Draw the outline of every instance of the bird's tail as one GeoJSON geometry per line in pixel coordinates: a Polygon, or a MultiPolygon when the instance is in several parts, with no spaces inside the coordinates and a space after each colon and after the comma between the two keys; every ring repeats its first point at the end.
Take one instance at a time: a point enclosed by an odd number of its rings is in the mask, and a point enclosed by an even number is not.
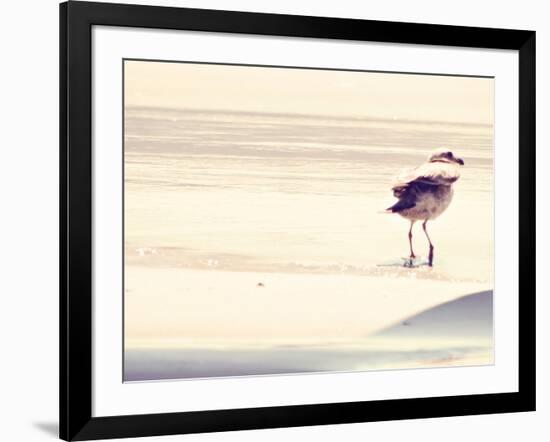
{"type": "Polygon", "coordinates": [[[415,203],[411,203],[405,200],[406,199],[402,199],[400,200],[399,200],[393,205],[385,210],[389,213],[397,213],[407,209],[409,209],[415,206],[415,203]]]}
{"type": "Polygon", "coordinates": [[[400,211],[401,210],[399,206],[399,201],[393,205],[385,209],[385,213],[395,213],[400,211]]]}

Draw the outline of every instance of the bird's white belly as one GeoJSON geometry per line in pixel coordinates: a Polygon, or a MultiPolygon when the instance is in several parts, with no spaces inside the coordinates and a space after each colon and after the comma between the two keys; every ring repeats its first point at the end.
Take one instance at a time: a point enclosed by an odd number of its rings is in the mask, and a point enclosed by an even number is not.
{"type": "Polygon", "coordinates": [[[415,220],[433,220],[443,213],[451,203],[453,196],[453,190],[452,186],[440,186],[436,192],[427,192],[417,196],[416,205],[412,208],[401,212],[401,215],[408,219],[415,220]]]}

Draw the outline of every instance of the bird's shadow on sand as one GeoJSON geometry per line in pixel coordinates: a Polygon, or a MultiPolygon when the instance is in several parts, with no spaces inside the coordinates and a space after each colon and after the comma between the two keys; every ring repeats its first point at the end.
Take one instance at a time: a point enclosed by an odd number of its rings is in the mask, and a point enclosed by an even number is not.
{"type": "Polygon", "coordinates": [[[411,258],[402,258],[399,260],[395,260],[383,263],[377,264],[377,267],[392,267],[407,268],[411,268],[430,267],[428,260],[417,257],[413,259],[411,258]]]}
{"type": "Polygon", "coordinates": [[[33,426],[44,433],[57,439],[59,434],[59,427],[58,422],[54,422],[50,421],[52,422],[35,422],[34,421],[33,426]]]}

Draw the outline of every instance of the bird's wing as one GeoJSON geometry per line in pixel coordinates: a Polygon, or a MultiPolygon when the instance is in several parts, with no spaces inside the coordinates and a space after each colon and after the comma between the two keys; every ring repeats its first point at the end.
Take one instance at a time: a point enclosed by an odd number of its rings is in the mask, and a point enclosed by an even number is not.
{"type": "Polygon", "coordinates": [[[423,185],[431,186],[450,185],[456,181],[460,176],[458,166],[453,164],[438,162],[434,162],[430,163],[426,163],[414,169],[401,174],[396,177],[392,184],[392,188],[395,196],[398,196],[413,183],[423,185]]]}

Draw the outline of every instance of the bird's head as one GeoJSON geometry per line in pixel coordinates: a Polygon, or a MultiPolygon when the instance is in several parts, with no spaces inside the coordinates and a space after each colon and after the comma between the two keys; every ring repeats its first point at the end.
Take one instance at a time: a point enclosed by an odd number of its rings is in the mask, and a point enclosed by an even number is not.
{"type": "Polygon", "coordinates": [[[428,157],[428,162],[434,162],[455,163],[460,165],[464,165],[463,159],[455,157],[453,153],[449,150],[444,148],[439,148],[428,157]]]}

